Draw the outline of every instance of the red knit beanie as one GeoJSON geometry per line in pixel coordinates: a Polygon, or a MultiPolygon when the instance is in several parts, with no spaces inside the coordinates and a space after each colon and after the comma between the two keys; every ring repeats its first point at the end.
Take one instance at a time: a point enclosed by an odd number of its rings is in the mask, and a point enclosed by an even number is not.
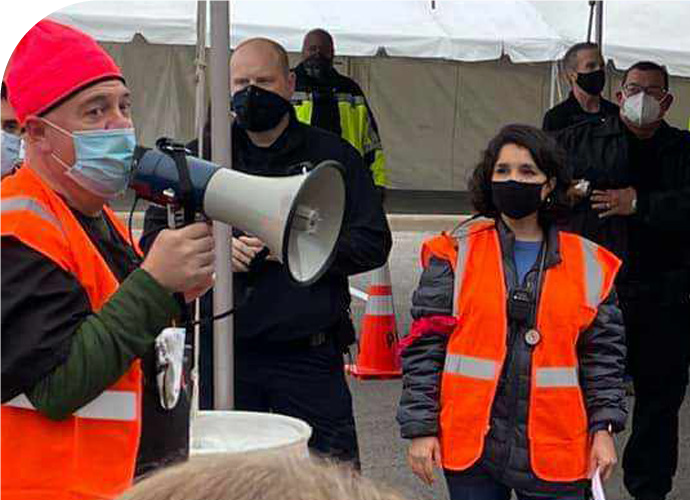
{"type": "Polygon", "coordinates": [[[29,30],[16,47],[11,57],[5,78],[8,89],[9,100],[21,124],[30,115],[39,115],[73,94],[96,82],[113,78],[124,80],[119,68],[108,54],[97,43],[94,39],[80,31],[45,18],[29,30]]]}

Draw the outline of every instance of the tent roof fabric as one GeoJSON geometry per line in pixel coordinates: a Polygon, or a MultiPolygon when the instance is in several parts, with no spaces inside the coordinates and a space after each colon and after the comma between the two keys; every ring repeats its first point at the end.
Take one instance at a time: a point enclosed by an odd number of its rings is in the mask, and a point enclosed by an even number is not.
{"type": "MultiPolygon", "coordinates": [[[[232,46],[249,37],[266,36],[276,39],[291,52],[300,52],[303,35],[312,28],[322,27],[334,34],[337,54],[345,56],[373,56],[383,51],[391,57],[436,58],[469,62],[494,60],[506,55],[518,63],[551,61],[560,59],[570,45],[586,38],[589,8],[587,0],[558,1],[536,0],[436,0],[434,9],[430,0],[232,0],[231,4],[232,46]]],[[[673,75],[690,76],[690,32],[685,25],[690,16],[690,1],[633,0],[618,1],[606,0],[604,18],[604,53],[622,69],[641,59],[651,59],[665,64],[673,75]]],[[[153,44],[196,45],[196,1],[142,1],[124,2],[111,0],[85,2],[69,6],[54,13],[51,17],[82,29],[104,42],[129,42],[138,32],[153,44]]]]}

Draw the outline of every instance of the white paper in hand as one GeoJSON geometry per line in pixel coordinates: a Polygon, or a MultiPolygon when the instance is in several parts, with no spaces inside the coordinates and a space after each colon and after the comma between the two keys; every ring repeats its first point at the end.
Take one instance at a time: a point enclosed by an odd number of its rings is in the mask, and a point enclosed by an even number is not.
{"type": "Polygon", "coordinates": [[[601,477],[601,472],[600,467],[597,467],[592,478],[592,488],[593,500],[606,500],[602,482],[601,477]]]}

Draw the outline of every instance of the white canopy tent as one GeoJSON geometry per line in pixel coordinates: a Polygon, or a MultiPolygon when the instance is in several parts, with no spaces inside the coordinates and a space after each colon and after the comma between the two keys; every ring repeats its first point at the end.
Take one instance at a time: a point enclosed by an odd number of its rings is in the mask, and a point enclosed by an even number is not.
{"type": "MultiPolygon", "coordinates": [[[[231,0],[231,47],[244,38],[267,35],[285,45],[296,63],[304,34],[315,26],[327,29],[335,37],[338,69],[356,79],[362,86],[377,116],[394,188],[430,190],[465,190],[468,176],[483,146],[501,125],[512,121],[538,125],[551,100],[552,61],[560,59],[568,46],[586,37],[589,8],[587,0],[557,1],[482,1],[436,0],[434,9],[430,0],[377,0],[361,1],[303,0],[297,1],[231,0]]],[[[50,16],[84,30],[101,40],[122,67],[135,97],[135,115],[140,141],[151,145],[158,136],[167,135],[186,140],[194,137],[196,2],[94,1],[72,5],[50,16]]],[[[610,0],[605,3],[604,54],[620,69],[639,59],[651,59],[667,65],[674,76],[672,86],[677,98],[669,118],[676,126],[687,126],[690,106],[690,34],[684,27],[690,17],[690,1],[610,0]]],[[[614,92],[616,76],[610,76],[609,96],[614,92]]]]}

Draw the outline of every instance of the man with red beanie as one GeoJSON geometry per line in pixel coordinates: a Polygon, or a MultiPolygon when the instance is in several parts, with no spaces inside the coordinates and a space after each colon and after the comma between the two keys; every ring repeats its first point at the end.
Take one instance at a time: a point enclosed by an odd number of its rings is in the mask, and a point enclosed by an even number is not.
{"type": "Polygon", "coordinates": [[[92,38],[72,28],[43,19],[26,34],[13,53],[5,78],[12,107],[25,130],[26,158],[22,168],[2,181],[1,225],[2,299],[2,491],[3,500],[113,499],[130,486],[135,473],[185,456],[186,449],[171,449],[167,442],[187,442],[188,405],[147,423],[151,386],[155,389],[155,363],[151,362],[155,338],[174,321],[181,309],[172,293],[180,292],[190,301],[212,285],[214,254],[211,230],[204,222],[160,234],[144,261],[128,241],[126,231],[106,203],[127,189],[135,143],[131,112],[131,99],[119,68],[92,38]]]}

